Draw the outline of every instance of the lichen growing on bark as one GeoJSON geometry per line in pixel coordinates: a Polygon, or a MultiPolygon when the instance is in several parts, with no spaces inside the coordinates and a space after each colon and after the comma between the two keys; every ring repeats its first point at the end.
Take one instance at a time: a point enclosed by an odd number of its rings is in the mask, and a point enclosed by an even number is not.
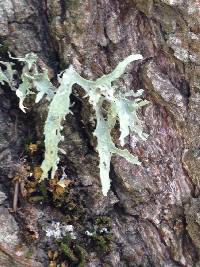
{"type": "MultiPolygon", "coordinates": [[[[56,90],[49,78],[47,68],[40,72],[37,63],[37,55],[31,53],[22,58],[16,58],[10,57],[24,63],[21,79],[22,81],[16,91],[16,95],[20,98],[19,105],[20,109],[25,113],[25,107],[23,103],[27,96],[35,93],[32,88],[36,88],[36,94],[35,103],[38,103],[45,95],[50,102],[48,113],[44,128],[45,142],[45,156],[41,166],[43,172],[41,180],[47,178],[51,170],[51,178],[54,178],[59,160],[59,144],[64,138],[61,133],[62,129],[62,121],[71,112],[70,107],[71,105],[70,98],[74,84],[80,85],[85,90],[85,97],[87,97],[95,112],[96,124],[94,135],[97,139],[97,150],[99,154],[100,161],[99,165],[103,196],[106,196],[110,188],[110,180],[109,176],[111,156],[115,154],[125,158],[129,162],[135,164],[140,165],[140,161],[126,149],[121,149],[117,148],[112,140],[111,132],[117,121],[119,121],[121,134],[119,139],[122,147],[125,143],[125,139],[131,131],[135,132],[142,140],[146,140],[147,135],[143,133],[141,123],[137,115],[137,109],[147,104],[149,102],[138,97],[142,95],[143,90],[140,90],[136,93],[122,94],[117,92],[117,88],[111,84],[123,74],[128,64],[136,60],[142,59],[141,54],[131,55],[118,64],[116,68],[108,75],[104,75],[95,81],[86,80],[79,75],[72,66],[67,69],[58,75],[59,86],[56,90]],[[104,109],[105,101],[109,106],[108,110],[104,109]],[[136,99],[130,101],[128,97],[135,97],[136,99]]],[[[0,62],[8,69],[4,70],[0,70],[1,83],[6,82],[12,87],[14,76],[13,63],[8,63],[0,62]]]]}

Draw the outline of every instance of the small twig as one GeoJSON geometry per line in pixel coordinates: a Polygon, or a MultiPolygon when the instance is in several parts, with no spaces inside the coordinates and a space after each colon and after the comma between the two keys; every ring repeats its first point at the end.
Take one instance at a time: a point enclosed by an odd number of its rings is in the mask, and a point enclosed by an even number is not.
{"type": "Polygon", "coordinates": [[[14,195],[13,202],[13,211],[16,212],[17,208],[18,199],[19,191],[19,183],[18,179],[15,183],[14,195]]]}

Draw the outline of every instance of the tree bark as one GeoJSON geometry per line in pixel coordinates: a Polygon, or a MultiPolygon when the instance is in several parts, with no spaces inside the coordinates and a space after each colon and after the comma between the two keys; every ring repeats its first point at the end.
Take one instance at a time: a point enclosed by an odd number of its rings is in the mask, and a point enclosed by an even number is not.
{"type": "MultiPolygon", "coordinates": [[[[72,213],[72,217],[68,222],[73,225],[77,236],[77,242],[82,239],[83,234],[92,226],[91,219],[108,216],[110,220],[109,225],[112,235],[107,252],[99,252],[97,245],[85,244],[87,255],[84,266],[115,266],[173,267],[177,266],[200,267],[200,159],[199,155],[200,139],[200,47],[199,43],[200,33],[200,4],[198,0],[82,0],[0,0],[0,39],[3,47],[7,46],[14,56],[21,56],[34,51],[49,68],[53,76],[71,64],[85,77],[94,79],[108,73],[123,59],[132,53],[141,53],[145,59],[130,66],[118,85],[126,91],[144,88],[144,97],[151,102],[138,113],[144,123],[144,131],[150,135],[146,142],[137,141],[133,133],[126,141],[126,147],[140,158],[141,166],[133,166],[120,157],[113,158],[111,171],[112,187],[107,198],[102,196],[99,178],[98,159],[91,130],[93,126],[93,112],[84,99],[80,100],[77,94],[81,93],[80,88],[75,88],[74,106],[74,116],[67,119],[64,126],[65,140],[62,145],[67,153],[61,161],[70,179],[74,178],[75,182],[69,193],[75,204],[79,206],[77,214],[72,213]]],[[[0,116],[0,142],[1,156],[0,179],[2,191],[8,194],[10,183],[7,178],[15,176],[16,166],[20,165],[19,158],[25,144],[28,131],[32,131],[42,140],[42,122],[45,116],[46,105],[35,108],[25,116],[18,110],[15,96],[0,88],[1,97],[0,116]],[[14,134],[17,119],[17,135],[14,134]]],[[[45,245],[47,241],[39,230],[49,216],[54,220],[57,215],[54,207],[42,207],[27,204],[14,216],[19,224],[26,225],[27,209],[32,209],[38,219],[32,227],[39,234],[35,243],[37,259],[44,266],[48,266],[47,251],[45,245]],[[41,216],[41,212],[47,215],[41,216]]],[[[67,205],[59,214],[61,223],[67,218],[62,214],[71,214],[67,205]]],[[[66,256],[69,266],[76,266],[72,259],[66,256]]]]}

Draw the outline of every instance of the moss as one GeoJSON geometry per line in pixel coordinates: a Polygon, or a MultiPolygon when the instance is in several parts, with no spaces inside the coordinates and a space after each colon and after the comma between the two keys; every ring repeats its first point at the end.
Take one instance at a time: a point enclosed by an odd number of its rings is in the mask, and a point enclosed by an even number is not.
{"type": "Polygon", "coordinates": [[[105,227],[106,226],[110,226],[111,220],[112,219],[108,216],[100,216],[95,219],[95,223],[96,225],[105,227]]]}
{"type": "Polygon", "coordinates": [[[93,247],[97,248],[97,252],[102,253],[106,253],[110,251],[110,244],[113,238],[113,235],[111,231],[111,218],[107,216],[100,216],[96,218],[94,224],[94,228],[95,230],[93,235],[91,236],[92,242],[93,247]]]}
{"type": "Polygon", "coordinates": [[[85,266],[87,253],[85,249],[81,246],[80,245],[76,245],[75,249],[79,257],[79,262],[78,267],[83,267],[85,266]]]}
{"type": "Polygon", "coordinates": [[[1,56],[2,54],[6,54],[8,51],[9,47],[9,43],[7,42],[2,43],[4,44],[0,44],[0,52],[1,56]]]}
{"type": "Polygon", "coordinates": [[[75,190],[71,189],[73,190],[64,193],[59,199],[55,200],[53,199],[52,201],[56,208],[59,208],[63,213],[64,214],[69,217],[71,221],[75,222],[78,221],[82,221],[85,215],[85,210],[82,201],[80,201],[79,196],[79,192],[75,190]]]}
{"type": "Polygon", "coordinates": [[[99,251],[105,253],[103,252],[108,252],[110,249],[110,245],[109,247],[110,243],[108,239],[107,238],[107,237],[104,236],[99,234],[97,234],[93,236],[93,240],[95,244],[95,245],[98,249],[99,251]]]}
{"type": "Polygon", "coordinates": [[[48,198],[47,189],[45,181],[43,181],[38,184],[39,190],[42,195],[44,198],[45,199],[47,199],[48,198]]]}
{"type": "Polygon", "coordinates": [[[71,245],[72,239],[70,234],[66,234],[64,238],[62,239],[62,243],[64,243],[68,245],[69,247],[71,245]]]}
{"type": "Polygon", "coordinates": [[[26,253],[26,255],[25,253],[26,258],[33,258],[31,257],[35,254],[34,253],[33,249],[29,248],[29,249],[26,253]]]}
{"type": "Polygon", "coordinates": [[[63,254],[68,258],[70,262],[74,263],[78,262],[78,260],[76,256],[75,256],[73,251],[67,244],[63,243],[61,243],[60,247],[62,251],[63,254]]]}
{"type": "Polygon", "coordinates": [[[64,256],[64,260],[68,260],[69,265],[70,264],[74,264],[78,267],[84,267],[85,265],[87,253],[83,246],[79,244],[78,245],[74,239],[73,241],[71,237],[69,234],[65,236],[60,243],[59,247],[60,249],[61,254],[64,256]]]}

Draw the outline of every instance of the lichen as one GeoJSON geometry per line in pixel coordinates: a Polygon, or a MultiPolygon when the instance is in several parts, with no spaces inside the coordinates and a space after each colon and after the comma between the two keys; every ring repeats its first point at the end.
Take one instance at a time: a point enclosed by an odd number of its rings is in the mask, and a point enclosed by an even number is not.
{"type": "MultiPolygon", "coordinates": [[[[142,89],[135,93],[123,94],[119,93],[117,88],[111,84],[124,73],[127,65],[136,60],[142,59],[142,55],[131,55],[118,64],[116,68],[108,75],[104,75],[95,81],[86,80],[79,75],[72,66],[67,69],[57,76],[59,84],[57,90],[51,82],[49,78],[47,69],[40,70],[37,64],[38,58],[34,53],[30,53],[23,58],[17,58],[9,57],[25,64],[22,70],[21,81],[22,81],[16,90],[16,94],[19,98],[19,106],[24,113],[25,111],[24,101],[28,95],[36,93],[35,103],[39,103],[44,96],[50,101],[48,113],[44,128],[45,141],[45,155],[41,166],[42,172],[41,180],[48,178],[51,171],[51,178],[54,178],[59,160],[59,144],[64,138],[61,133],[63,128],[62,123],[65,118],[68,114],[72,113],[70,109],[71,105],[70,98],[74,83],[79,85],[85,90],[85,95],[95,111],[96,123],[96,128],[93,134],[97,139],[97,150],[99,154],[100,161],[99,165],[103,196],[106,196],[110,188],[110,180],[109,176],[110,168],[111,155],[116,154],[124,158],[131,163],[140,165],[140,161],[127,150],[116,147],[112,139],[111,132],[115,126],[117,121],[119,122],[121,135],[120,136],[120,143],[123,148],[125,143],[125,139],[131,131],[135,132],[141,140],[146,140],[147,135],[143,133],[141,123],[137,115],[137,109],[149,103],[141,99],[142,89]],[[106,102],[108,109],[104,108],[106,102]],[[135,97],[130,100],[129,97],[135,97]]],[[[0,68],[0,83],[7,82],[13,89],[13,82],[14,72],[12,63],[2,63],[7,69],[4,71],[0,68]]]]}

